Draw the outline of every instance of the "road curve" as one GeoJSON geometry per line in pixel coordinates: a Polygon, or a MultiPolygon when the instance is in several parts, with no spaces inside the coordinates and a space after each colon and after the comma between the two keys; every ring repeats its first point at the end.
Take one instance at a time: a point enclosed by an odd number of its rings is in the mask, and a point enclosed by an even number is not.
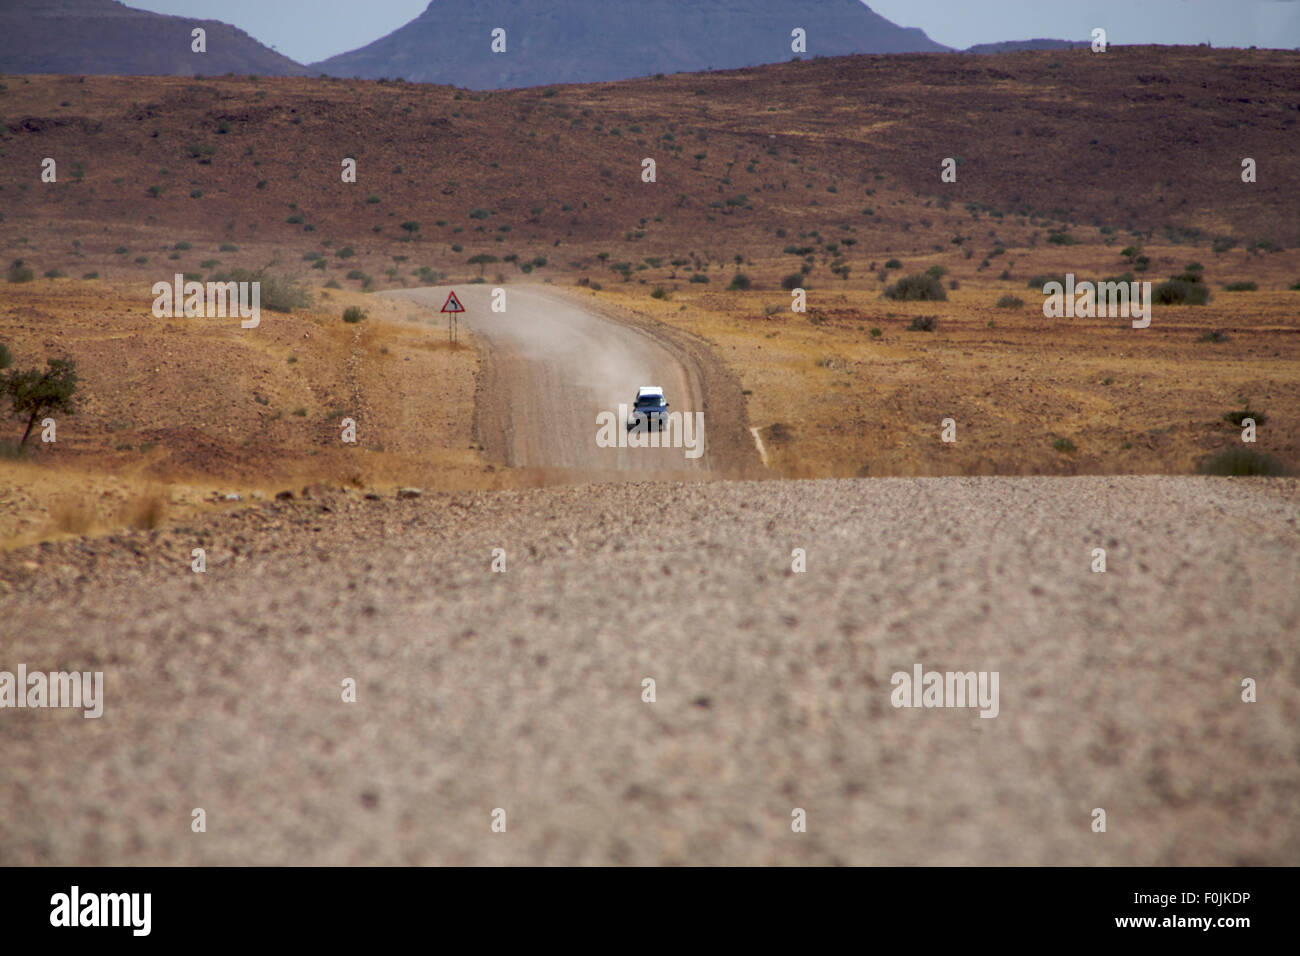
{"type": "MultiPolygon", "coordinates": [[[[579,476],[584,480],[695,477],[736,464],[735,455],[719,449],[742,447],[733,437],[742,424],[733,408],[719,416],[716,401],[706,414],[709,370],[702,368],[699,349],[685,349],[675,340],[617,320],[555,290],[539,286],[504,286],[504,311],[492,311],[493,286],[479,284],[454,287],[466,311],[459,319],[471,330],[483,364],[476,404],[476,430],[490,458],[510,466],[540,469],[557,477],[579,476]],[[699,429],[681,429],[671,447],[603,447],[598,441],[598,417],[602,412],[618,416],[620,404],[630,405],[639,386],[662,386],[672,409],[703,423],[702,441],[699,429]],[[721,428],[728,440],[720,446],[713,441],[721,428]]],[[[383,293],[424,306],[438,314],[453,287],[438,286],[383,293]]],[[[738,388],[730,405],[740,408],[738,388]]],[[[619,420],[618,434],[627,436],[619,420]]]]}

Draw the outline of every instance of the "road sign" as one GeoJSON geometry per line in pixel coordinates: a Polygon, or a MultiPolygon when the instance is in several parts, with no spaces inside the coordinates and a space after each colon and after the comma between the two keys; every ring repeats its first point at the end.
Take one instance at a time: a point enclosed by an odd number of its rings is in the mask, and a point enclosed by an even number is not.
{"type": "Polygon", "coordinates": [[[460,302],[454,290],[450,292],[446,302],[441,310],[444,313],[461,313],[465,311],[464,307],[460,302]]]}

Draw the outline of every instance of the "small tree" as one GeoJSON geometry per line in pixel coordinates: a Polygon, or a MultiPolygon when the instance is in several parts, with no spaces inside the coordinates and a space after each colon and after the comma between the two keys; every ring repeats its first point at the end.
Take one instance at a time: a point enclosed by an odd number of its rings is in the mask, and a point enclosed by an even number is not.
{"type": "Polygon", "coordinates": [[[497,257],[489,254],[478,254],[468,259],[468,264],[478,265],[480,270],[480,278],[483,274],[485,264],[495,263],[499,261],[497,257]]]}
{"type": "Polygon", "coordinates": [[[28,422],[19,447],[24,447],[34,425],[39,418],[50,412],[75,413],[73,398],[77,383],[77,373],[74,359],[49,359],[45,372],[37,368],[11,372],[4,382],[4,392],[11,398],[13,413],[18,416],[28,415],[28,422]]]}

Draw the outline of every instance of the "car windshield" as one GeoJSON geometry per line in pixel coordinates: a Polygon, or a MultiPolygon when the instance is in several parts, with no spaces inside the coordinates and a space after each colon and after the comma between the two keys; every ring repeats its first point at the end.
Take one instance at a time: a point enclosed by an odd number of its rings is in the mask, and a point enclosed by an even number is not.
{"type": "Polygon", "coordinates": [[[642,396],[638,396],[635,403],[637,407],[658,407],[664,405],[665,401],[663,395],[646,395],[642,396]]]}

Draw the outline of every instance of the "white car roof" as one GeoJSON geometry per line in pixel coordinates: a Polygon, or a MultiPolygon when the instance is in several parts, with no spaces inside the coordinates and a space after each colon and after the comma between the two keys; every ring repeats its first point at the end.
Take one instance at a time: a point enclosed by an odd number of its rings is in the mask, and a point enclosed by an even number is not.
{"type": "Polygon", "coordinates": [[[652,386],[643,386],[638,389],[637,397],[653,396],[651,395],[661,396],[663,395],[663,391],[662,387],[652,386]]]}

